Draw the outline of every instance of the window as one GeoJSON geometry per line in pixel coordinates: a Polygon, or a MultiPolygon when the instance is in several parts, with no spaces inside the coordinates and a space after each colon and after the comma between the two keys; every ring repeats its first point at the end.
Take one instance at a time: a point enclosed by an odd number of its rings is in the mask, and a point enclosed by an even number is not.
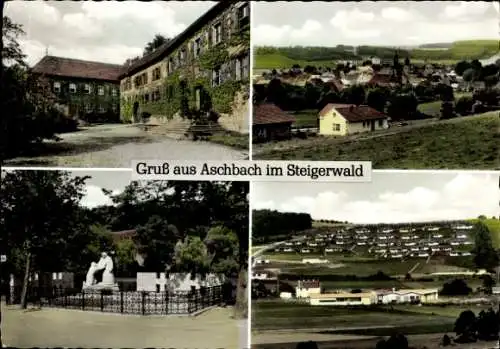
{"type": "Polygon", "coordinates": [[[54,82],[53,86],[54,92],[58,93],[61,92],[61,83],[59,82],[54,82]]]}
{"type": "Polygon", "coordinates": [[[239,28],[242,28],[248,25],[249,23],[249,5],[247,4],[245,4],[238,9],[238,22],[239,28]]]}
{"type": "Polygon", "coordinates": [[[103,96],[104,94],[104,86],[99,86],[98,89],[98,95],[103,96]]]}
{"type": "Polygon", "coordinates": [[[179,52],[179,61],[181,64],[185,62],[187,54],[186,56],[186,48],[182,48],[179,52]]]}
{"type": "Polygon", "coordinates": [[[154,69],[152,73],[152,80],[155,81],[160,79],[161,77],[161,71],[160,67],[158,67],[154,69]]]}
{"type": "Polygon", "coordinates": [[[152,101],[157,101],[161,99],[159,98],[161,98],[159,89],[157,89],[153,91],[152,96],[152,101]]]}
{"type": "Polygon", "coordinates": [[[215,45],[221,42],[222,40],[222,26],[220,22],[213,27],[212,38],[214,45],[215,45]]]}
{"type": "Polygon", "coordinates": [[[201,46],[202,48],[201,42],[201,38],[198,38],[194,41],[193,46],[193,54],[196,59],[201,53],[201,46]]]}
{"type": "Polygon", "coordinates": [[[226,30],[227,38],[231,38],[233,26],[233,22],[231,17],[229,15],[226,20],[226,30]]]}
{"type": "Polygon", "coordinates": [[[381,119],[379,120],[378,121],[378,125],[379,127],[383,127],[383,120],[381,119]]]}
{"type": "Polygon", "coordinates": [[[103,105],[99,105],[98,110],[99,113],[105,113],[106,111],[106,110],[103,105]]]}
{"type": "Polygon", "coordinates": [[[130,77],[126,79],[125,84],[125,90],[130,90],[132,86],[131,78],[130,77]]]}
{"type": "Polygon", "coordinates": [[[339,124],[333,124],[333,131],[340,131],[341,127],[341,125],[339,124]]]}
{"type": "Polygon", "coordinates": [[[220,85],[221,81],[221,69],[219,68],[217,68],[213,70],[212,77],[212,86],[214,87],[220,85]]]}
{"type": "Polygon", "coordinates": [[[111,93],[113,97],[116,97],[118,93],[116,92],[118,92],[116,88],[114,88],[110,91],[113,93],[111,93]]]}
{"type": "Polygon", "coordinates": [[[84,87],[84,93],[89,94],[92,92],[91,86],[89,84],[85,84],[84,87]]]}
{"type": "Polygon", "coordinates": [[[77,89],[76,84],[72,83],[69,84],[69,89],[70,93],[76,93],[77,89]]]}
{"type": "Polygon", "coordinates": [[[93,106],[90,104],[85,104],[85,112],[87,113],[91,113],[93,110],[93,106]]]}
{"type": "Polygon", "coordinates": [[[146,93],[144,96],[144,102],[147,102],[145,103],[149,102],[150,98],[149,93],[146,93]]]}
{"type": "Polygon", "coordinates": [[[148,84],[148,76],[147,72],[143,74],[142,77],[142,84],[145,85],[143,84],[148,84]]]}
{"type": "Polygon", "coordinates": [[[169,74],[173,72],[174,70],[174,63],[173,58],[170,58],[168,62],[167,70],[169,74]]]}
{"type": "Polygon", "coordinates": [[[112,105],[112,110],[113,112],[117,112],[118,108],[119,107],[115,104],[112,105]]]}
{"type": "Polygon", "coordinates": [[[249,55],[247,55],[242,58],[241,59],[241,77],[242,79],[246,79],[249,78],[249,55]]]}

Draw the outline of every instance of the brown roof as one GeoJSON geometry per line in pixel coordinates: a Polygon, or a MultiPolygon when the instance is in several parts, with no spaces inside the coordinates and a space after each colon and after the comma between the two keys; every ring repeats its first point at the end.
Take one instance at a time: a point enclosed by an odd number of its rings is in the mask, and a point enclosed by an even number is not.
{"type": "Polygon", "coordinates": [[[182,44],[184,43],[187,38],[194,34],[210,20],[215,17],[223,11],[231,6],[232,1],[219,1],[211,8],[188,27],[188,28],[171,40],[162,45],[154,51],[135,62],[124,70],[120,76],[120,79],[132,75],[161,60],[167,55],[173,51],[182,44]]]}
{"type": "Polygon", "coordinates": [[[394,83],[395,83],[393,76],[388,74],[375,74],[368,82],[368,84],[386,85],[390,85],[394,83]]]}
{"type": "Polygon", "coordinates": [[[122,231],[111,232],[112,237],[116,240],[120,240],[129,238],[133,237],[136,233],[136,230],[134,229],[130,230],[126,230],[122,231]]]}
{"type": "Polygon", "coordinates": [[[66,58],[51,56],[45,56],[32,68],[32,72],[52,76],[68,77],[112,81],[118,82],[118,77],[124,67],[120,65],[66,58]]]}
{"type": "Polygon", "coordinates": [[[285,123],[291,123],[295,122],[295,118],[282,110],[274,104],[268,103],[257,105],[253,106],[253,124],[256,125],[274,124],[285,123]]]}
{"type": "Polygon", "coordinates": [[[368,120],[384,119],[388,116],[370,107],[365,105],[358,106],[351,104],[334,104],[330,103],[325,106],[319,113],[320,117],[323,117],[332,110],[334,109],[345,118],[348,122],[360,122],[368,120]]]}

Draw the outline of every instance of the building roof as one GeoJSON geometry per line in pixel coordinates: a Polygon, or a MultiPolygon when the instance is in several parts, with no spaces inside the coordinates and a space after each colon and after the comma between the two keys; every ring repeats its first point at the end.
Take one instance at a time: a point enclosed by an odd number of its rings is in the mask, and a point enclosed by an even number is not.
{"type": "Polygon", "coordinates": [[[161,46],[151,53],[141,58],[128,67],[120,76],[119,79],[132,75],[161,60],[167,55],[173,51],[183,43],[188,38],[194,34],[200,29],[209,21],[231,6],[235,2],[229,1],[219,1],[219,2],[202,15],[181,33],[161,46]]]}
{"type": "Polygon", "coordinates": [[[298,281],[297,284],[297,288],[307,288],[305,289],[312,288],[320,288],[320,281],[318,280],[307,280],[303,281],[298,281]]]}
{"type": "Polygon", "coordinates": [[[52,76],[76,78],[81,78],[97,80],[114,81],[118,82],[118,77],[122,71],[123,66],[119,65],[75,59],[51,56],[45,56],[32,68],[31,72],[52,76]]]}
{"type": "Polygon", "coordinates": [[[373,292],[351,293],[343,292],[341,293],[332,293],[312,294],[311,293],[310,298],[319,299],[325,299],[344,298],[361,298],[372,297],[377,294],[373,292]]]}
{"type": "Polygon", "coordinates": [[[402,289],[398,290],[383,290],[377,291],[377,294],[383,295],[388,294],[406,295],[409,294],[428,295],[429,294],[438,293],[438,289],[402,289]]]}
{"type": "Polygon", "coordinates": [[[287,123],[291,123],[295,122],[295,118],[282,110],[274,104],[268,103],[256,105],[253,108],[253,124],[256,125],[276,124],[287,123]]]}
{"type": "Polygon", "coordinates": [[[127,230],[111,232],[112,237],[116,240],[127,239],[132,237],[136,234],[136,230],[134,229],[130,229],[132,230],[127,230]]]}
{"type": "Polygon", "coordinates": [[[395,83],[393,76],[388,74],[383,74],[377,73],[379,74],[374,74],[371,78],[367,83],[368,84],[375,84],[383,86],[387,86],[395,83]]]}
{"type": "Polygon", "coordinates": [[[370,120],[384,119],[388,116],[370,107],[365,105],[358,106],[351,104],[336,104],[330,103],[325,106],[319,113],[320,117],[324,117],[328,113],[334,109],[340,114],[349,122],[360,122],[370,120]]]}

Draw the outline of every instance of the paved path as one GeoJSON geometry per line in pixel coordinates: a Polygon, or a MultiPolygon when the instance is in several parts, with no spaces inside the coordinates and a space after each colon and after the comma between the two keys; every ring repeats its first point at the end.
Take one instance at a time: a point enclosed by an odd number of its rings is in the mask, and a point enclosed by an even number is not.
{"type": "Polygon", "coordinates": [[[133,125],[101,125],[84,128],[77,132],[62,134],[59,141],[47,141],[34,153],[5,161],[5,165],[9,166],[88,167],[130,167],[131,160],[150,159],[181,160],[242,160],[248,157],[248,152],[245,152],[209,142],[170,139],[164,136],[151,134],[133,125]]]}
{"type": "Polygon", "coordinates": [[[16,307],[3,305],[2,317],[2,336],[4,344],[13,347],[38,347],[141,348],[216,349],[220,348],[229,349],[238,349],[247,347],[247,321],[231,320],[232,308],[217,308],[206,312],[196,317],[181,317],[141,316],[114,314],[86,311],[59,309],[48,309],[25,311],[20,310],[16,307]]]}

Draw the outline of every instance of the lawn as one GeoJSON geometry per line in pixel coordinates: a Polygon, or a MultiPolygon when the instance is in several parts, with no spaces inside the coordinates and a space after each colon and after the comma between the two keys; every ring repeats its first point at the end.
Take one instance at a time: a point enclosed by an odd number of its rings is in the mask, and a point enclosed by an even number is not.
{"type": "Polygon", "coordinates": [[[209,141],[214,143],[223,145],[232,148],[240,150],[249,150],[249,134],[239,134],[235,132],[228,132],[226,133],[217,135],[213,135],[209,137],[209,141]]]}
{"type": "MultiPolygon", "coordinates": [[[[492,240],[496,248],[500,248],[500,220],[498,219],[492,218],[489,218],[485,219],[481,219],[480,221],[484,223],[488,228],[491,234],[492,240]]],[[[479,221],[479,219],[472,219],[470,222],[475,223],[479,221]]]]}
{"type": "MultiPolygon", "coordinates": [[[[418,105],[418,110],[423,113],[435,117],[439,117],[441,114],[441,109],[442,101],[432,101],[434,102],[423,103],[418,105]]],[[[462,97],[471,97],[473,93],[464,92],[462,93],[456,93],[454,94],[455,100],[456,101],[462,97]]]]}
{"type": "Polygon", "coordinates": [[[318,125],[318,111],[316,110],[302,110],[291,113],[295,118],[296,120],[294,124],[295,126],[300,127],[317,127],[318,125]]]}
{"type": "Polygon", "coordinates": [[[311,61],[295,60],[280,54],[254,54],[254,69],[290,69],[294,64],[298,64],[301,68],[307,65],[316,66],[329,66],[333,67],[337,64],[334,60],[322,61],[311,61]]]}
{"type": "Polygon", "coordinates": [[[493,170],[500,169],[499,158],[499,147],[500,139],[498,129],[499,112],[490,112],[468,117],[407,129],[395,134],[381,135],[380,137],[355,140],[340,141],[336,138],[324,137],[292,141],[280,149],[275,149],[270,147],[255,154],[253,158],[261,160],[311,160],[334,161],[371,161],[374,169],[484,169],[493,170]]]}
{"type": "Polygon", "coordinates": [[[437,332],[442,331],[441,325],[452,326],[456,318],[455,312],[422,312],[421,307],[415,306],[392,310],[388,307],[364,308],[350,308],[326,306],[311,306],[307,304],[302,304],[280,301],[253,301],[252,306],[252,330],[261,330],[316,328],[351,331],[365,327],[387,327],[391,326],[398,327],[420,327],[422,332],[432,333],[431,327],[437,332]]]}

